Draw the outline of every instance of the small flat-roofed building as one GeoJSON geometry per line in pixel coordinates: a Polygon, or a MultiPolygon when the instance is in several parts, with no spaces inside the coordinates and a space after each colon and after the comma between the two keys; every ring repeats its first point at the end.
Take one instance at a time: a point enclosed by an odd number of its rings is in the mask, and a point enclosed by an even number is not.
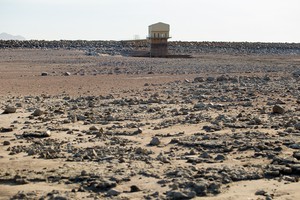
{"type": "Polygon", "coordinates": [[[148,38],[150,41],[150,57],[167,57],[168,55],[168,43],[170,28],[170,26],[171,25],[160,22],[159,23],[153,24],[149,26],[149,31],[148,38]]]}

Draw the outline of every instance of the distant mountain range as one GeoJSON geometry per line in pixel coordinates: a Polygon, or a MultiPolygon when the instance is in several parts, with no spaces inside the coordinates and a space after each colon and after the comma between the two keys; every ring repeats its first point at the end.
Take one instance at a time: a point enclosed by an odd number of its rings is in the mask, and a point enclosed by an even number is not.
{"type": "Polygon", "coordinates": [[[23,36],[17,35],[18,36],[11,35],[7,33],[1,33],[0,36],[0,40],[26,40],[23,36]]]}

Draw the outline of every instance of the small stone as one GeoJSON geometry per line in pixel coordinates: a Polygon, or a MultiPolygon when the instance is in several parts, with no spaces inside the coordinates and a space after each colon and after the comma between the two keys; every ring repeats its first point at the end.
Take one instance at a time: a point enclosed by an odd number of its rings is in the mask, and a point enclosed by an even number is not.
{"type": "Polygon", "coordinates": [[[40,116],[44,114],[44,111],[40,109],[36,109],[33,113],[33,116],[40,116]]]}
{"type": "Polygon", "coordinates": [[[276,104],[285,104],[285,102],[280,99],[277,99],[276,104]]]}
{"type": "Polygon", "coordinates": [[[13,128],[11,127],[7,127],[9,128],[2,128],[1,127],[0,132],[4,132],[2,133],[7,132],[12,132],[13,130],[13,128]]]}
{"type": "Polygon", "coordinates": [[[161,143],[158,137],[153,137],[151,141],[150,140],[150,145],[155,146],[159,145],[161,143]]]}
{"type": "Polygon", "coordinates": [[[21,108],[22,107],[22,103],[16,103],[16,107],[21,108]]]}
{"type": "Polygon", "coordinates": [[[92,131],[97,131],[99,129],[95,126],[92,126],[88,129],[92,131]]]}
{"type": "Polygon", "coordinates": [[[255,192],[255,195],[263,195],[263,196],[267,194],[267,192],[263,190],[259,190],[255,192]]]}
{"type": "Polygon", "coordinates": [[[296,149],[300,149],[300,144],[296,143],[289,145],[289,148],[296,149]]]}
{"type": "Polygon", "coordinates": [[[167,196],[171,199],[176,200],[186,199],[189,199],[187,195],[182,192],[178,191],[169,191],[171,192],[167,192],[167,196]]]}
{"type": "Polygon", "coordinates": [[[48,72],[43,72],[42,71],[41,76],[48,76],[48,72]]]}
{"type": "Polygon", "coordinates": [[[21,135],[24,137],[29,137],[40,138],[49,137],[51,136],[51,132],[52,131],[48,130],[44,132],[25,132],[21,135]]]}
{"type": "Polygon", "coordinates": [[[29,157],[30,156],[37,154],[36,153],[33,149],[31,149],[27,152],[29,157]]]}
{"type": "Polygon", "coordinates": [[[300,123],[298,123],[294,125],[295,130],[300,130],[300,123]]]}
{"type": "Polygon", "coordinates": [[[195,79],[194,77],[194,82],[204,82],[205,81],[203,77],[196,77],[195,79]]]}
{"type": "Polygon", "coordinates": [[[223,155],[219,154],[215,157],[215,160],[222,161],[226,159],[227,158],[223,155]]]}
{"type": "Polygon", "coordinates": [[[70,72],[66,72],[65,71],[64,76],[71,76],[71,73],[70,72]]]}
{"type": "Polygon", "coordinates": [[[300,151],[297,151],[293,153],[293,157],[297,159],[298,160],[300,160],[300,151]]]}
{"type": "Polygon", "coordinates": [[[144,131],[143,130],[142,128],[138,128],[136,131],[135,130],[133,134],[135,135],[140,134],[144,131]]]}
{"type": "Polygon", "coordinates": [[[197,183],[194,183],[194,184],[193,188],[197,195],[201,196],[205,196],[207,193],[207,183],[205,182],[201,182],[197,183]]]}
{"type": "Polygon", "coordinates": [[[86,170],[82,170],[81,172],[81,176],[87,176],[88,174],[86,170]]]}
{"type": "Polygon", "coordinates": [[[146,152],[146,150],[140,147],[138,147],[135,151],[136,154],[145,154],[146,152]]]}
{"type": "Polygon", "coordinates": [[[207,108],[206,104],[201,102],[196,104],[195,104],[193,108],[197,110],[203,110],[207,108]]]}
{"type": "Polygon", "coordinates": [[[266,195],[266,196],[265,200],[273,200],[273,197],[270,195],[266,195]]]}
{"type": "Polygon", "coordinates": [[[273,112],[273,113],[278,114],[284,114],[285,113],[285,109],[281,106],[280,105],[276,105],[272,108],[273,112]]]}
{"type": "Polygon", "coordinates": [[[17,109],[16,108],[11,106],[7,106],[4,111],[3,114],[8,114],[15,113],[17,109]]]}
{"type": "Polygon", "coordinates": [[[50,137],[51,135],[51,134],[50,130],[45,131],[47,132],[43,132],[44,137],[50,137]]]}
{"type": "Polygon", "coordinates": [[[199,157],[204,158],[211,158],[211,156],[206,152],[202,152],[199,157]]]}
{"type": "Polygon", "coordinates": [[[209,82],[214,82],[215,80],[215,78],[213,77],[207,77],[206,81],[209,82]]]}
{"type": "Polygon", "coordinates": [[[223,75],[222,75],[218,77],[217,78],[216,80],[220,82],[224,81],[228,81],[229,78],[227,76],[223,75]]]}
{"type": "Polygon", "coordinates": [[[8,141],[4,141],[3,144],[5,146],[12,144],[8,141]]]}
{"type": "Polygon", "coordinates": [[[108,196],[117,196],[122,193],[114,189],[110,189],[107,193],[108,196]]]}
{"type": "Polygon", "coordinates": [[[137,192],[141,191],[141,189],[135,185],[132,185],[130,188],[130,192],[137,192]]]}
{"type": "Polygon", "coordinates": [[[296,71],[295,70],[292,74],[293,76],[297,78],[300,77],[300,70],[296,71]]]}

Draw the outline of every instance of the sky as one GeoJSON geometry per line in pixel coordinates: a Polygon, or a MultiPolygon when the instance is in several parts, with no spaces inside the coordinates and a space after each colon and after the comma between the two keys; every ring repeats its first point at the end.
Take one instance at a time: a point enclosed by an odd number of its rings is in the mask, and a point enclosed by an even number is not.
{"type": "Polygon", "coordinates": [[[291,42],[300,43],[300,0],[0,0],[0,33],[5,32],[14,35],[23,35],[26,39],[55,40],[67,39],[74,40],[123,40],[139,38],[142,39],[146,38],[148,31],[148,26],[153,23],[162,22],[170,24],[171,29],[170,34],[173,41],[235,41],[239,42],[243,41],[254,42],[291,42]]]}

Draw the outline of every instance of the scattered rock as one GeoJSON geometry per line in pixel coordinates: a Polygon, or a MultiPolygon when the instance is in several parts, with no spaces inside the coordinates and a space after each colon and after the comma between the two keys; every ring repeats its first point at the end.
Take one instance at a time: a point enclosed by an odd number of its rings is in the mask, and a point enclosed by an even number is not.
{"type": "Polygon", "coordinates": [[[284,114],[285,113],[285,109],[281,106],[279,105],[275,105],[272,109],[273,113],[278,114],[284,114]]]}
{"type": "Polygon", "coordinates": [[[294,127],[296,130],[300,130],[300,123],[298,123],[294,125],[294,127]]]}
{"type": "Polygon", "coordinates": [[[293,153],[293,157],[297,159],[298,160],[300,160],[300,151],[297,151],[293,153]]]}
{"type": "Polygon", "coordinates": [[[205,82],[204,78],[202,77],[196,77],[195,79],[194,77],[194,82],[197,82],[195,83],[200,82],[205,82]]]}
{"type": "Polygon", "coordinates": [[[71,73],[70,72],[66,72],[65,71],[64,76],[71,76],[71,73]]]}
{"type": "Polygon", "coordinates": [[[300,77],[300,70],[296,71],[295,71],[291,74],[296,78],[300,77]]]}
{"type": "Polygon", "coordinates": [[[267,193],[265,190],[259,190],[255,192],[255,195],[261,195],[265,196],[267,193]]]}
{"type": "Polygon", "coordinates": [[[134,131],[133,135],[141,134],[143,131],[143,129],[141,128],[139,128],[135,131],[134,131]]]}
{"type": "Polygon", "coordinates": [[[9,128],[0,128],[0,132],[4,132],[2,133],[7,132],[12,132],[13,130],[13,128],[11,127],[7,127],[9,128]]]}
{"type": "Polygon", "coordinates": [[[95,126],[92,126],[88,129],[92,131],[97,131],[99,129],[95,126]]]}
{"type": "Polygon", "coordinates": [[[51,133],[48,129],[47,131],[41,132],[35,131],[37,132],[25,132],[21,135],[24,137],[30,137],[39,138],[50,137],[51,135],[51,133]]]}
{"type": "Polygon", "coordinates": [[[161,143],[158,137],[153,137],[151,141],[150,140],[150,145],[155,146],[157,146],[161,143]]]}
{"type": "Polygon", "coordinates": [[[185,194],[179,191],[170,191],[172,192],[168,192],[167,195],[170,199],[175,200],[188,199],[188,196],[185,194]]]}
{"type": "Polygon", "coordinates": [[[227,158],[223,155],[219,154],[215,157],[215,160],[222,161],[223,161],[227,158]]]}
{"type": "Polygon", "coordinates": [[[3,114],[8,114],[15,113],[17,109],[17,108],[11,106],[7,106],[4,111],[3,114]]]}
{"type": "Polygon", "coordinates": [[[130,187],[130,192],[132,192],[133,193],[134,192],[138,192],[142,190],[138,187],[139,186],[133,185],[131,186],[130,187]]]}
{"type": "Polygon", "coordinates": [[[110,189],[107,193],[107,196],[117,196],[121,194],[121,192],[119,192],[119,191],[114,189],[110,189]]]}
{"type": "Polygon", "coordinates": [[[33,116],[40,116],[44,114],[44,111],[40,109],[36,109],[33,113],[33,116]]]}
{"type": "Polygon", "coordinates": [[[213,77],[207,77],[206,81],[209,82],[214,82],[215,80],[215,78],[213,77]]]}

